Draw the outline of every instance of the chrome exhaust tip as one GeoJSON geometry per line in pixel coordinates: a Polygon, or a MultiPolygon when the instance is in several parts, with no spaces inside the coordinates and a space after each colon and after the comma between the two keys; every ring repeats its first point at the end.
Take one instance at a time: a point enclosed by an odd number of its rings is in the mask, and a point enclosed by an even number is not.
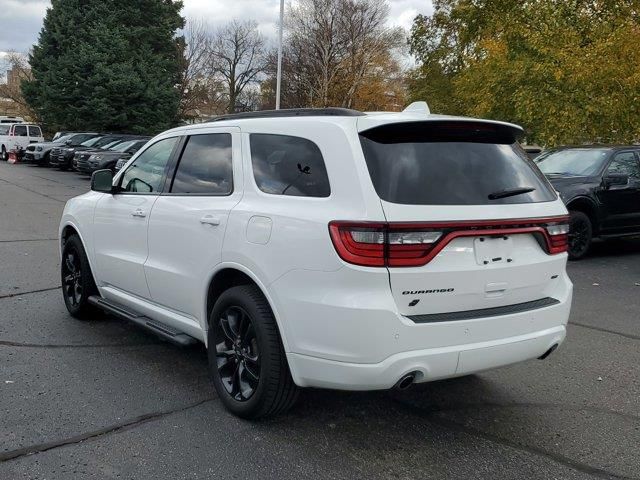
{"type": "Polygon", "coordinates": [[[407,374],[400,378],[400,380],[395,384],[394,389],[399,390],[405,390],[409,388],[413,383],[415,379],[416,375],[415,372],[410,372],[412,373],[407,374]]]}

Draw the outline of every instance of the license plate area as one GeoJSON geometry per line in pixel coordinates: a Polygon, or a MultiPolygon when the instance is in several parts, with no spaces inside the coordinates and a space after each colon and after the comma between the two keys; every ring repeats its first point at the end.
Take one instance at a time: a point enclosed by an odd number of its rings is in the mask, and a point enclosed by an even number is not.
{"type": "Polygon", "coordinates": [[[513,260],[513,241],[510,236],[503,235],[499,236],[485,236],[474,238],[474,249],[476,261],[479,265],[486,266],[494,264],[511,263],[513,260]]]}

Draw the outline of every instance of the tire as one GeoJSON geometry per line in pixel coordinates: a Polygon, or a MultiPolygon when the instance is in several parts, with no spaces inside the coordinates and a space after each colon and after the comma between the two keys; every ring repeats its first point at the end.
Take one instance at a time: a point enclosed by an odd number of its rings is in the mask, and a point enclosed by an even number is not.
{"type": "Polygon", "coordinates": [[[5,147],[4,144],[1,148],[0,154],[0,158],[4,161],[8,161],[8,155],[5,147]]]}
{"type": "Polygon", "coordinates": [[[210,313],[208,336],[208,358],[214,386],[221,401],[230,412],[239,417],[247,419],[256,419],[280,414],[292,407],[296,400],[299,390],[292,379],[276,323],[269,305],[257,286],[253,285],[244,285],[231,288],[222,293],[210,313]]]}
{"type": "Polygon", "coordinates": [[[69,237],[65,243],[62,252],[61,271],[61,275],[63,298],[67,309],[72,316],[79,319],[87,319],[96,315],[98,311],[97,308],[88,303],[88,298],[92,295],[98,294],[97,288],[94,281],[88,260],[83,246],[79,236],[74,234],[69,237]]]}
{"type": "Polygon", "coordinates": [[[570,211],[570,221],[569,244],[568,252],[570,260],[578,260],[584,258],[588,252],[592,242],[593,236],[593,227],[590,219],[585,213],[578,211],[570,211]]]}

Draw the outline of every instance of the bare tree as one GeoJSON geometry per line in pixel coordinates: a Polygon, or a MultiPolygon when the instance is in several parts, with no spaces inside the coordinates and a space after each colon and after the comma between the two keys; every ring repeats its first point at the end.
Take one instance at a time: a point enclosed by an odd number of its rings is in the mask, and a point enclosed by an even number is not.
{"type": "Polygon", "coordinates": [[[257,24],[251,21],[243,22],[234,20],[217,31],[210,40],[209,48],[208,65],[212,74],[223,82],[227,99],[227,110],[230,114],[235,111],[245,92],[250,92],[246,88],[258,82],[261,74],[265,72],[266,66],[264,40],[257,28],[257,24]]]}
{"type": "MultiPolygon", "coordinates": [[[[386,0],[301,0],[289,7],[283,72],[283,104],[287,106],[313,106],[317,107],[338,106],[353,108],[362,103],[369,106],[377,91],[380,106],[395,105],[398,101],[386,99],[391,94],[396,96],[402,92],[392,83],[397,81],[399,67],[394,51],[404,45],[404,32],[400,29],[393,29],[386,26],[389,10],[386,0]],[[361,101],[364,89],[367,100],[361,101]]],[[[265,83],[265,91],[269,91],[269,85],[265,83]]]]}
{"type": "Polygon", "coordinates": [[[193,120],[199,117],[223,113],[226,109],[226,101],[224,97],[224,87],[221,81],[213,76],[209,67],[210,55],[209,48],[212,28],[202,19],[188,19],[184,30],[181,80],[178,86],[181,96],[179,117],[184,120],[193,120]]]}
{"type": "Polygon", "coordinates": [[[6,83],[0,83],[0,99],[4,103],[0,105],[0,109],[8,109],[13,113],[31,120],[37,120],[37,115],[25,100],[22,94],[21,85],[22,81],[31,79],[32,75],[27,56],[14,51],[9,51],[5,57],[4,61],[9,67],[6,83]]]}

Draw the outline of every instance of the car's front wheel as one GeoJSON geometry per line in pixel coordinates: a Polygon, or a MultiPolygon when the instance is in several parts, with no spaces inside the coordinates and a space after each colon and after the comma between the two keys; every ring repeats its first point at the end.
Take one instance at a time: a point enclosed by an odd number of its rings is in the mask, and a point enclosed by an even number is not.
{"type": "Polygon", "coordinates": [[[97,288],[94,281],[86,254],[80,238],[74,234],[67,239],[64,245],[62,253],[61,274],[63,297],[67,309],[72,316],[81,319],[85,319],[91,315],[96,313],[96,310],[88,301],[89,296],[97,294],[97,288]]]}
{"type": "Polygon", "coordinates": [[[299,390],[292,380],[275,319],[269,305],[259,289],[253,285],[244,285],[231,288],[221,294],[210,314],[208,337],[208,356],[214,384],[219,397],[228,410],[239,417],[253,419],[279,414],[289,409],[294,404],[299,390]]]}
{"type": "Polygon", "coordinates": [[[8,159],[8,154],[4,145],[1,148],[0,154],[0,158],[4,161],[7,161],[8,159]]]}
{"type": "Polygon", "coordinates": [[[569,258],[572,260],[577,260],[583,258],[587,253],[591,245],[593,234],[593,227],[589,218],[585,213],[578,211],[570,211],[569,253],[569,258]]]}

